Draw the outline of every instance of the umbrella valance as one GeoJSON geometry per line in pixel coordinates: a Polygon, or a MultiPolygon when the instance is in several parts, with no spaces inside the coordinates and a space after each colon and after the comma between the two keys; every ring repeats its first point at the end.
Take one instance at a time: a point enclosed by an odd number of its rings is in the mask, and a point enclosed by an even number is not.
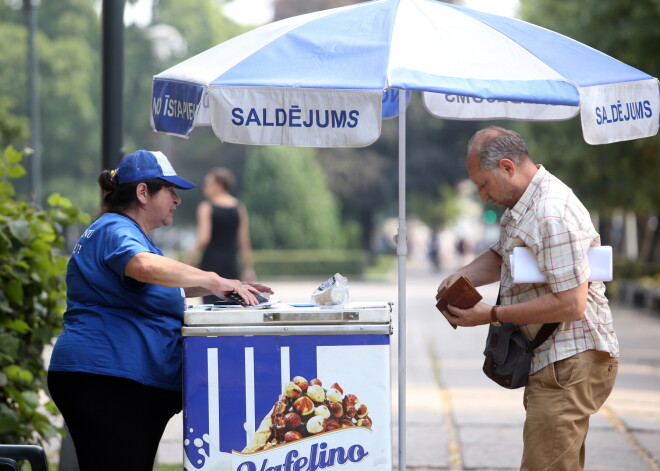
{"type": "Polygon", "coordinates": [[[381,105],[385,92],[398,89],[424,92],[425,105],[432,115],[447,119],[492,119],[553,120],[568,119],[580,112],[586,142],[598,144],[656,135],[658,129],[660,102],[657,79],[570,38],[523,21],[480,12],[433,0],[379,0],[303,15],[268,24],[209,49],[153,77],[152,119],[155,130],[187,137],[195,126],[210,125],[222,141],[246,144],[270,144],[319,147],[332,146],[359,147],[372,143],[380,134],[381,105]]]}

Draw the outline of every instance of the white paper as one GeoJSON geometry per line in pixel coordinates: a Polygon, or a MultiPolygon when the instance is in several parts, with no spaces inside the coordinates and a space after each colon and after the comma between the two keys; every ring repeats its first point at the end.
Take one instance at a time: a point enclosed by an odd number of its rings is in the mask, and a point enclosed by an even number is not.
{"type": "MultiPolygon", "coordinates": [[[[510,258],[512,275],[514,283],[543,283],[547,280],[538,267],[536,259],[531,250],[526,247],[515,247],[510,258]]],[[[612,252],[611,246],[601,246],[597,247],[591,247],[588,251],[589,266],[591,273],[588,281],[611,281],[613,277],[612,252]]]]}

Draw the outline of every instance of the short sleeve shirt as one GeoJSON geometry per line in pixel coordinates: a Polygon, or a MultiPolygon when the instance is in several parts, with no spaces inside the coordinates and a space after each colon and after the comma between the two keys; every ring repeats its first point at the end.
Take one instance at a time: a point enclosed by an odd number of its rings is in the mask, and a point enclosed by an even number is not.
{"type": "MultiPolygon", "coordinates": [[[[594,227],[588,212],[569,187],[551,174],[540,165],[537,172],[529,186],[514,207],[506,210],[500,221],[500,239],[490,248],[502,257],[500,296],[501,305],[508,305],[530,301],[546,294],[562,292],[575,288],[588,281],[590,273],[588,261],[588,248],[600,245],[600,237],[594,227]],[[546,283],[513,283],[510,257],[515,247],[528,247],[536,258],[539,268],[546,278],[546,283]]],[[[617,357],[619,353],[618,340],[614,330],[612,317],[605,291],[605,285],[601,282],[590,282],[587,303],[582,320],[561,323],[553,335],[535,351],[530,370],[531,374],[552,363],[591,349],[609,352],[611,356],[617,357]]],[[[522,325],[522,330],[530,340],[538,332],[542,324],[532,324],[522,325]]]]}
{"type": "Polygon", "coordinates": [[[146,385],[174,391],[182,390],[182,356],[181,331],[185,306],[185,296],[182,288],[172,288],[139,282],[125,276],[126,265],[137,253],[146,252],[163,255],[161,251],[133,220],[123,215],[108,213],[95,220],[80,238],[74,249],[67,268],[67,309],[64,315],[64,328],[53,350],[49,370],[82,372],[128,378],[146,385]]]}

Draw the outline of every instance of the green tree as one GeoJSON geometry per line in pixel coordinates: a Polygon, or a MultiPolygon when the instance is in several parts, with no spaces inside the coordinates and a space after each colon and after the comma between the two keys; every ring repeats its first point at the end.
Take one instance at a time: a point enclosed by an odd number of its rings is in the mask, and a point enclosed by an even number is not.
{"type": "Polygon", "coordinates": [[[15,85],[27,82],[26,68],[26,61],[27,49],[21,45],[26,43],[27,37],[23,26],[0,20],[0,46],[4,52],[0,56],[0,144],[3,148],[8,145],[24,145],[29,135],[29,122],[24,114],[14,112],[26,102],[25,91],[15,85]],[[2,47],[13,43],[15,47],[2,47]]]}
{"type": "MultiPolygon", "coordinates": [[[[95,183],[99,168],[100,130],[100,22],[92,1],[86,0],[64,0],[56,2],[42,2],[38,8],[38,30],[36,36],[36,44],[39,63],[39,93],[41,108],[42,147],[49,158],[42,158],[42,168],[44,193],[58,191],[76,201],[76,206],[81,203],[80,195],[95,195],[94,209],[98,208],[98,193],[95,183]]],[[[0,6],[0,49],[4,50],[0,58],[0,96],[10,99],[8,112],[19,119],[27,119],[28,102],[27,73],[27,32],[23,9],[12,9],[13,5],[20,6],[23,2],[2,2],[0,6]]],[[[15,185],[21,195],[29,192],[28,181],[18,180],[15,185]]],[[[29,135],[24,135],[21,143],[18,138],[12,141],[19,148],[25,146],[29,135]]]]}
{"type": "Polygon", "coordinates": [[[455,189],[445,184],[438,187],[436,194],[418,193],[411,194],[409,198],[409,206],[411,214],[415,215],[435,232],[452,224],[456,219],[461,211],[460,202],[455,189]]]}
{"type": "Polygon", "coordinates": [[[359,3],[360,0],[306,0],[305,2],[301,2],[294,0],[274,0],[274,18],[277,20],[303,14],[359,3]]]}
{"type": "MultiPolygon", "coordinates": [[[[99,196],[96,180],[100,167],[101,108],[100,103],[101,72],[102,66],[100,52],[101,28],[99,15],[92,0],[59,0],[55,2],[40,2],[37,44],[39,49],[42,114],[42,143],[48,158],[43,160],[44,193],[59,191],[88,213],[97,213],[99,196]]],[[[221,4],[214,0],[159,0],[154,2],[152,24],[145,26],[128,26],[125,37],[124,132],[126,153],[141,148],[163,150],[190,180],[200,182],[209,168],[219,165],[230,167],[242,182],[246,147],[220,142],[208,128],[196,129],[189,140],[154,134],[149,125],[151,82],[154,75],[174,64],[244,31],[245,27],[237,25],[222,15],[221,4]],[[187,43],[186,57],[155,58],[150,37],[151,26],[164,24],[176,28],[187,43]]],[[[361,225],[363,247],[368,248],[375,221],[384,215],[396,214],[397,188],[397,120],[383,123],[383,136],[367,149],[341,149],[315,150],[327,175],[328,186],[340,203],[343,218],[349,226],[355,221],[361,225]]],[[[463,166],[456,163],[451,146],[457,141],[455,123],[445,123],[428,116],[415,96],[408,117],[408,188],[434,194],[438,183],[451,183],[464,176],[463,166]]],[[[27,100],[27,36],[23,11],[10,6],[20,6],[21,2],[0,2],[0,46],[4,52],[0,58],[0,106],[17,118],[7,129],[7,141],[22,149],[28,140],[27,100]]],[[[354,2],[347,0],[316,0],[312,3],[288,1],[288,7],[293,15],[354,2]]],[[[184,201],[179,222],[193,224],[196,204],[201,198],[201,192],[189,192],[184,201]]],[[[24,178],[15,183],[21,195],[29,192],[29,181],[24,178]]],[[[6,125],[0,110],[0,127],[6,125]]]]}
{"type": "Polygon", "coordinates": [[[371,148],[361,149],[326,149],[314,149],[318,157],[318,161],[327,177],[328,186],[340,204],[342,220],[359,226],[361,235],[360,247],[366,250],[370,248],[372,238],[379,216],[385,213],[394,211],[396,199],[396,166],[393,171],[391,160],[371,148]]]}
{"type": "Polygon", "coordinates": [[[26,137],[29,133],[28,129],[29,125],[27,119],[14,116],[9,113],[11,98],[0,95],[0,147],[4,148],[9,145],[25,141],[26,137]]]}
{"type": "MultiPolygon", "coordinates": [[[[41,110],[42,147],[49,158],[42,159],[44,193],[58,192],[71,199],[77,207],[94,214],[99,209],[99,193],[96,181],[100,167],[101,113],[101,25],[97,2],[89,0],[42,1],[38,9],[37,53],[39,60],[39,83],[41,110]]],[[[216,165],[219,142],[212,134],[200,132],[188,142],[154,134],[149,123],[152,76],[184,58],[174,55],[164,61],[155,57],[149,33],[152,25],[140,27],[134,25],[127,28],[125,33],[124,132],[126,152],[139,148],[162,149],[175,155],[185,155],[193,172],[200,175],[212,165],[216,165]]],[[[18,148],[25,147],[29,138],[27,71],[27,30],[21,1],[0,2],[0,48],[4,51],[0,56],[0,126],[3,144],[13,144],[18,148]],[[3,114],[12,115],[11,123],[3,114]]],[[[162,0],[154,2],[153,23],[167,23],[177,28],[186,41],[188,48],[186,54],[191,56],[241,32],[243,28],[223,17],[219,3],[213,0],[193,0],[185,2],[162,0]]],[[[26,195],[31,191],[30,179],[22,178],[14,183],[19,194],[26,195]]],[[[243,155],[243,149],[231,149],[230,155],[243,155]]]]}
{"type": "Polygon", "coordinates": [[[225,16],[219,6],[219,2],[211,0],[187,0],[183,2],[175,0],[156,0],[154,4],[153,24],[167,24],[176,28],[186,40],[188,51],[188,56],[193,56],[211,47],[246,31],[245,27],[240,26],[225,16]]]}
{"type": "MultiPolygon", "coordinates": [[[[168,0],[158,0],[153,3],[153,16],[151,24],[144,26],[131,25],[126,29],[125,60],[125,147],[127,152],[142,148],[162,151],[171,158],[176,168],[191,181],[200,184],[210,168],[220,165],[230,168],[241,182],[245,158],[245,146],[221,143],[209,127],[196,129],[189,140],[154,133],[150,127],[151,91],[153,76],[172,66],[246,30],[223,15],[220,2],[212,0],[193,0],[184,2],[168,0]],[[155,57],[155,31],[163,27],[176,30],[185,43],[185,50],[172,49],[169,56],[155,57]]],[[[201,191],[186,192],[176,224],[195,225],[195,207],[203,197],[201,191]]],[[[236,189],[239,196],[241,189],[239,185],[236,189]]]]}
{"type": "Polygon", "coordinates": [[[277,147],[252,147],[248,152],[244,178],[243,200],[250,213],[250,231],[254,247],[260,249],[307,249],[346,248],[347,244],[345,231],[339,218],[339,209],[328,189],[325,178],[310,149],[277,147]]]}
{"type": "MultiPolygon", "coordinates": [[[[159,149],[168,150],[175,148],[175,138],[154,135],[150,127],[151,89],[153,76],[172,66],[244,31],[241,27],[224,16],[217,3],[210,0],[189,0],[185,2],[157,0],[153,4],[153,16],[151,24],[144,26],[130,25],[125,32],[125,77],[124,104],[125,134],[126,148],[129,152],[139,148],[159,149]]],[[[203,147],[196,137],[187,146],[187,154],[200,154],[203,147]]]]}
{"type": "MultiPolygon", "coordinates": [[[[34,443],[54,437],[57,431],[42,407],[39,393],[45,389],[46,377],[42,356],[45,345],[49,345],[61,329],[61,319],[65,306],[65,286],[64,275],[68,256],[64,254],[65,247],[62,229],[78,221],[86,222],[85,216],[72,206],[69,200],[57,194],[48,197],[49,209],[44,210],[14,199],[14,188],[10,180],[22,177],[26,172],[21,164],[22,154],[9,146],[0,157],[0,281],[2,288],[0,295],[0,443],[34,443]]],[[[48,402],[44,408],[53,414],[57,412],[52,402],[48,402]]]]}
{"type": "MultiPolygon", "coordinates": [[[[596,146],[584,144],[579,123],[576,119],[564,123],[526,124],[520,127],[531,142],[531,150],[539,161],[550,163],[553,172],[566,181],[588,206],[607,216],[617,207],[640,214],[656,210],[660,205],[660,190],[655,177],[660,160],[660,136],[621,143],[596,146]]],[[[657,0],[615,1],[586,0],[579,2],[559,2],[547,0],[521,0],[521,16],[526,20],[559,32],[595,48],[653,76],[660,76],[660,56],[656,53],[660,47],[660,29],[656,26],[660,20],[660,4],[657,0]]]]}
{"type": "MultiPolygon", "coordinates": [[[[660,256],[660,247],[656,236],[658,209],[660,205],[660,189],[655,178],[660,162],[660,136],[607,145],[591,146],[584,144],[578,120],[568,122],[532,125],[524,124],[519,127],[530,140],[530,150],[539,162],[547,163],[550,169],[572,187],[588,208],[598,211],[601,216],[601,232],[604,242],[616,246],[620,238],[611,237],[608,229],[610,216],[617,210],[636,213],[638,220],[641,250],[640,257],[649,261],[660,256]]],[[[660,56],[656,53],[660,47],[660,30],[656,27],[660,19],[660,4],[657,0],[611,1],[586,0],[579,2],[560,2],[545,0],[521,0],[521,14],[524,19],[559,32],[599,50],[655,77],[660,76],[660,56]]]]}
{"type": "MultiPolygon", "coordinates": [[[[367,148],[353,149],[332,148],[316,150],[320,162],[328,177],[329,186],[342,205],[342,216],[344,220],[354,221],[360,225],[362,248],[369,250],[378,219],[397,213],[398,187],[398,119],[393,119],[382,122],[382,134],[376,142],[367,148]]],[[[437,204],[437,189],[439,185],[453,185],[467,177],[463,161],[465,154],[465,145],[469,137],[478,127],[478,123],[466,121],[445,121],[434,118],[425,111],[419,93],[414,92],[407,110],[406,140],[407,144],[406,169],[406,184],[409,193],[414,194],[419,204],[424,198],[426,206],[437,204]]],[[[301,2],[294,0],[275,0],[274,17],[278,19],[358,3],[360,0],[317,0],[301,2]]]]}

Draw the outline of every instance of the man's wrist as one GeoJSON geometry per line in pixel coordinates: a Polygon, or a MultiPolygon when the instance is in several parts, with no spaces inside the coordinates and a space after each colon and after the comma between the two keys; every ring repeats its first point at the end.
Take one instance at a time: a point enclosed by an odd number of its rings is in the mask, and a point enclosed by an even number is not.
{"type": "Polygon", "coordinates": [[[495,325],[496,326],[501,326],[502,324],[501,320],[498,317],[498,312],[499,305],[493,305],[491,309],[490,316],[491,314],[491,324],[495,325]]]}

